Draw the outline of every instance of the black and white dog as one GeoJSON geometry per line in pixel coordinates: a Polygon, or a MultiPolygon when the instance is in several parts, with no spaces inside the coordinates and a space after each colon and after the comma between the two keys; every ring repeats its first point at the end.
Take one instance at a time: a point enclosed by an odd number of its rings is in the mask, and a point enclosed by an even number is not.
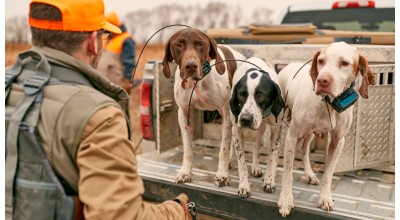
{"type": "Polygon", "coordinates": [[[262,60],[255,57],[246,59],[249,63],[243,63],[236,71],[233,77],[230,103],[231,115],[231,119],[233,124],[232,131],[232,146],[236,152],[238,161],[239,181],[239,186],[238,193],[239,197],[245,198],[249,196],[250,188],[248,180],[248,172],[244,156],[244,149],[243,128],[249,128],[254,130],[258,130],[258,132],[253,151],[253,161],[251,174],[256,177],[262,176],[259,163],[259,150],[262,137],[266,129],[266,123],[271,127],[271,141],[270,154],[268,160],[269,165],[265,173],[263,186],[265,191],[271,187],[265,184],[275,182],[270,180],[275,177],[275,169],[268,169],[277,165],[279,143],[279,139],[281,135],[281,119],[282,121],[284,103],[276,72],[262,60]]]}

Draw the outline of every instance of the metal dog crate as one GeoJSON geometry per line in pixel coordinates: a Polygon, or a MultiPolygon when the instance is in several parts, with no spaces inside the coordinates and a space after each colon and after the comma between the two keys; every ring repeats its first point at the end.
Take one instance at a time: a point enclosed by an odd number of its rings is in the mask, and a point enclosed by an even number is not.
{"type": "MultiPolygon", "coordinates": [[[[372,70],[376,76],[376,84],[369,87],[369,98],[365,101],[361,96],[355,105],[354,112],[353,124],[346,136],[346,142],[334,172],[342,172],[367,168],[372,168],[385,171],[394,172],[394,99],[395,55],[394,46],[355,45],[361,54],[366,57],[372,70]]],[[[164,152],[181,144],[180,131],[177,119],[177,112],[178,108],[173,97],[174,74],[168,79],[163,76],[161,62],[157,62],[152,70],[156,79],[154,87],[155,101],[152,106],[156,110],[155,127],[156,139],[155,143],[158,153],[164,152]]],[[[246,57],[256,56],[275,66],[296,62],[306,62],[313,58],[314,54],[325,45],[291,45],[228,45],[240,52],[246,57]]],[[[194,144],[215,147],[219,147],[222,136],[220,123],[202,123],[202,113],[196,109],[193,113],[194,139],[194,144]]],[[[325,149],[324,144],[328,141],[324,139],[312,146],[310,157],[311,161],[324,163],[325,159],[325,149]]],[[[255,131],[245,130],[245,150],[250,152],[255,135],[255,131]]],[[[260,153],[264,155],[268,154],[269,140],[269,132],[268,127],[260,153]]],[[[284,127],[281,140],[281,156],[283,156],[283,151],[286,128],[284,127]]],[[[171,63],[170,67],[173,73],[177,64],[171,63]]],[[[295,157],[301,159],[300,152],[295,157]]]]}
{"type": "MultiPolygon", "coordinates": [[[[345,138],[345,144],[334,172],[342,172],[367,168],[376,168],[394,172],[394,158],[395,154],[394,143],[394,113],[395,109],[394,100],[394,82],[395,74],[394,46],[374,46],[356,45],[360,53],[366,57],[369,62],[371,70],[375,73],[376,79],[375,85],[369,87],[369,98],[366,100],[360,97],[355,106],[353,116],[353,123],[345,138]]],[[[323,46],[319,45],[255,45],[232,45],[232,47],[241,52],[247,57],[256,56],[261,58],[275,66],[292,62],[307,62],[323,46]]],[[[320,140],[317,146],[313,146],[313,151],[310,156],[311,160],[319,162],[324,162],[325,158],[325,146],[328,142],[326,135],[325,140],[320,140]]],[[[285,127],[282,133],[280,153],[283,156],[284,141],[287,129],[285,127]]],[[[269,131],[267,130],[264,140],[264,146],[269,147],[269,131]]],[[[296,158],[301,159],[300,152],[298,152],[296,158]]]]}

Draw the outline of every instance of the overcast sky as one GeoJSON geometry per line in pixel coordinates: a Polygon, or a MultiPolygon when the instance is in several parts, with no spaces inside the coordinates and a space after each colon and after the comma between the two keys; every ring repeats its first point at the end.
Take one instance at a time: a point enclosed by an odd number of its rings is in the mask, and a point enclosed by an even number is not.
{"type": "MultiPolygon", "coordinates": [[[[133,11],[137,9],[150,9],[162,4],[169,3],[178,3],[184,5],[193,5],[206,4],[212,1],[217,1],[215,0],[203,0],[199,1],[189,0],[171,0],[167,1],[159,0],[104,0],[106,9],[106,12],[111,11],[115,11],[119,13],[122,17],[127,13],[133,11]]],[[[273,16],[276,16],[278,11],[280,11],[284,5],[293,2],[309,2],[314,0],[247,0],[225,0],[224,2],[235,5],[238,4],[245,10],[252,10],[256,8],[263,7],[268,7],[275,11],[274,12],[273,16]]],[[[16,15],[27,15],[30,0],[5,0],[5,19],[16,15]]]]}

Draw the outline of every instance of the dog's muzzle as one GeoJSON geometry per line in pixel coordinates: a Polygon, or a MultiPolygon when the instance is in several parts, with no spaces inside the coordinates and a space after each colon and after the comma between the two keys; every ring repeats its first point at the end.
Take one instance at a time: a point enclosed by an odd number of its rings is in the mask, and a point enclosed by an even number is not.
{"type": "Polygon", "coordinates": [[[241,116],[240,117],[239,121],[241,126],[242,127],[252,128],[252,126],[254,119],[253,115],[249,114],[245,114],[241,116]]]}

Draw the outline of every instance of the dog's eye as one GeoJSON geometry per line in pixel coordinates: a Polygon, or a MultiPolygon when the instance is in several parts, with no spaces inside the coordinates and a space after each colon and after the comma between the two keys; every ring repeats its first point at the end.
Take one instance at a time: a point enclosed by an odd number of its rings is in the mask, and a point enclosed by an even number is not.
{"type": "Polygon", "coordinates": [[[345,61],[341,61],[340,66],[342,67],[346,67],[350,64],[349,63],[345,61]]]}
{"type": "Polygon", "coordinates": [[[320,59],[316,62],[318,62],[318,65],[324,65],[324,60],[322,59],[320,59]]]}
{"type": "Polygon", "coordinates": [[[204,45],[203,42],[197,42],[196,45],[198,47],[202,47],[204,45]]]}
{"type": "Polygon", "coordinates": [[[184,47],[183,46],[183,44],[181,43],[177,43],[176,42],[175,47],[180,48],[184,47]]]}
{"type": "Polygon", "coordinates": [[[240,93],[239,92],[238,97],[239,101],[243,102],[244,100],[245,102],[245,98],[244,94],[240,93]]]}
{"type": "Polygon", "coordinates": [[[265,100],[265,96],[261,95],[258,95],[257,97],[257,101],[261,102],[265,100]]]}

